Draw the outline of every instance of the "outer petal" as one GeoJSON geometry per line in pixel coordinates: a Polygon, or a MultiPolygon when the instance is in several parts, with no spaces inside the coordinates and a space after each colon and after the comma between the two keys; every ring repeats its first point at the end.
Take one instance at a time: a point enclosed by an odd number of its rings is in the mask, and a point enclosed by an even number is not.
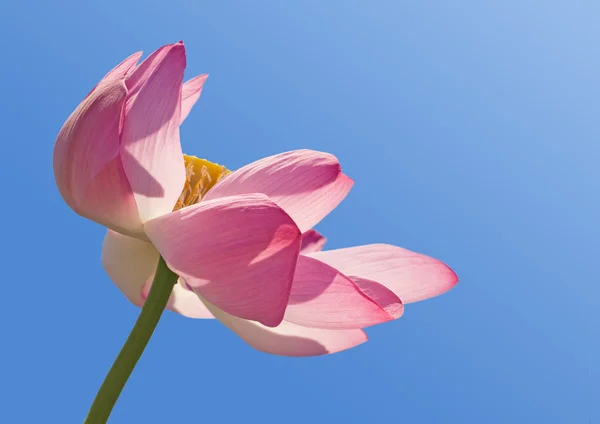
{"type": "Polygon", "coordinates": [[[206,196],[206,200],[227,196],[251,193],[262,193],[268,196],[292,217],[302,232],[306,232],[314,226],[341,202],[349,192],[353,184],[352,180],[341,172],[341,167],[335,156],[326,153],[308,150],[297,150],[265,158],[250,164],[234,172],[210,190],[206,196]]]}
{"type": "Polygon", "coordinates": [[[267,353],[286,356],[314,356],[339,352],[359,345],[367,341],[367,336],[364,331],[359,329],[347,330],[332,330],[308,328],[284,321],[274,328],[270,328],[255,322],[235,317],[206,302],[206,306],[222,323],[239,336],[248,344],[256,349],[267,353]]]}
{"type": "Polygon", "coordinates": [[[151,53],[135,70],[132,74],[130,74],[126,81],[127,87],[130,94],[130,98],[133,98],[140,90],[152,75],[168,53],[172,50],[173,47],[183,43],[178,43],[176,44],[171,44],[163,46],[151,53]]]}
{"type": "Polygon", "coordinates": [[[105,75],[101,81],[103,83],[122,79],[126,77],[135,66],[139,60],[142,54],[141,50],[140,52],[135,53],[128,57],[119,64],[105,75]]]}
{"type": "Polygon", "coordinates": [[[105,75],[102,79],[88,94],[86,98],[100,85],[105,83],[123,80],[130,71],[135,68],[135,66],[142,54],[142,52],[137,52],[127,58],[120,63],[105,75]]]}
{"type": "Polygon", "coordinates": [[[315,230],[311,229],[302,235],[301,254],[305,254],[322,250],[325,244],[327,239],[315,230]]]}
{"type": "Polygon", "coordinates": [[[145,284],[151,282],[155,273],[159,258],[159,254],[152,244],[144,241],[122,235],[113,231],[109,230],[106,235],[103,243],[102,252],[102,263],[107,273],[111,279],[129,300],[137,306],[142,307],[145,298],[142,294],[142,289],[145,284]]]}
{"type": "Polygon", "coordinates": [[[197,101],[201,94],[203,86],[208,76],[207,74],[204,74],[191,79],[184,84],[182,89],[181,110],[181,115],[180,122],[182,123],[186,118],[190,112],[193,106],[197,101]]]}
{"type": "Polygon", "coordinates": [[[377,302],[364,292],[359,285],[332,267],[316,259],[300,255],[297,265],[288,305],[284,318],[287,321],[307,327],[331,329],[357,329],[389,321],[401,317],[403,310],[403,306],[400,300],[394,293],[375,282],[363,282],[366,288],[377,297],[377,302]]]}
{"type": "MultiPolygon", "coordinates": [[[[147,242],[120,234],[109,230],[105,237],[102,252],[102,263],[107,273],[111,279],[129,300],[135,305],[141,307],[146,299],[154,277],[159,257],[159,253],[153,245],[147,242]]],[[[212,318],[212,315],[197,295],[185,287],[181,280],[174,288],[170,299],[167,308],[188,317],[195,318],[212,318]]]]}
{"type": "Polygon", "coordinates": [[[127,93],[126,87],[122,81],[118,80],[102,84],[89,94],[67,120],[58,135],[54,150],[53,165],[57,186],[66,203],[79,214],[90,219],[121,232],[133,232],[141,230],[141,223],[133,194],[119,158],[119,125],[127,93]]]}
{"type": "Polygon", "coordinates": [[[180,277],[178,284],[174,287],[173,292],[169,301],[167,308],[173,311],[190,318],[204,319],[215,318],[206,307],[195,292],[192,291],[187,288],[180,277]]]}
{"type": "MultiPolygon", "coordinates": [[[[196,293],[187,288],[183,279],[179,278],[178,282],[174,287],[171,296],[167,305],[167,309],[180,314],[189,318],[202,319],[214,318],[196,293]]],[[[142,290],[142,295],[145,300],[148,295],[151,286],[152,280],[147,281],[142,290]]]]}
{"type": "Polygon", "coordinates": [[[181,43],[161,48],[140,65],[127,81],[131,91],[127,100],[125,120],[122,133],[122,163],[136,200],[142,222],[172,211],[185,183],[185,170],[179,135],[182,81],[185,64],[185,49],[181,43]]]}
{"type": "Polygon", "coordinates": [[[178,210],[145,223],[146,233],[165,259],[169,267],[183,278],[192,289],[220,308],[238,317],[255,320],[269,326],[276,326],[281,322],[287,304],[300,245],[301,234],[291,218],[280,208],[265,196],[258,194],[216,199],[178,210]]]}
{"type": "Polygon", "coordinates": [[[458,277],[448,266],[436,259],[398,247],[384,244],[369,245],[312,253],[308,256],[316,258],[328,264],[351,277],[355,276],[378,282],[396,293],[405,304],[422,300],[442,294],[452,288],[458,281],[458,277]]]}

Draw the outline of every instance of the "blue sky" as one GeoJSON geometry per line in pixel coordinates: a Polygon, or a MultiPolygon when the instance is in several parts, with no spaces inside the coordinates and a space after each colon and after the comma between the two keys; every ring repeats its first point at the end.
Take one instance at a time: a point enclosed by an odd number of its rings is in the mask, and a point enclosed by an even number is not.
{"type": "Polygon", "coordinates": [[[0,423],[81,422],[105,374],[139,313],[110,282],[99,263],[104,229],[67,209],[54,185],[51,161],[54,139],[64,120],[105,72],[129,54],[184,39],[188,54],[187,76],[210,73],[200,101],[181,129],[184,151],[236,168],[267,155],[300,147],[333,152],[356,183],[349,197],[317,227],[329,237],[328,249],[384,241],[443,259],[460,275],[460,285],[441,297],[407,306],[402,319],[369,330],[370,342],[337,355],[303,359],[275,357],[254,351],[217,322],[197,321],[166,313],[114,411],[113,423],[213,423],[217,422],[310,423],[586,423],[600,421],[599,251],[600,61],[598,54],[600,3],[593,1],[319,1],[158,1],[52,2],[33,0],[0,4],[0,119],[3,131],[0,173],[3,182],[3,306],[0,310],[0,423]]]}

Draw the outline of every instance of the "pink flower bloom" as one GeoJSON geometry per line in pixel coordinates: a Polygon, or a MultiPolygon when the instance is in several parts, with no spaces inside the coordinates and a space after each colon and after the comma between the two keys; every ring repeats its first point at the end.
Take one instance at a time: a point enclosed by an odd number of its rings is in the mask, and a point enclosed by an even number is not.
{"type": "Polygon", "coordinates": [[[181,153],[179,126],[199,97],[205,75],[182,83],[186,55],[182,42],[159,49],[136,68],[140,53],[131,56],[106,75],[71,115],[60,132],[55,146],[54,167],[57,184],[65,201],[76,212],[109,228],[103,244],[102,262],[111,279],[134,305],[142,306],[151,284],[160,254],[171,270],[180,276],[167,308],[192,318],[217,318],[254,348],[270,353],[292,356],[310,356],[340,351],[367,341],[363,328],[401,317],[404,304],[442,294],[456,284],[458,278],[446,265],[432,258],[389,245],[370,245],[322,252],[325,239],[312,228],[344,199],[354,182],[344,174],[334,155],[304,149],[267,157],[231,173],[222,167],[181,153]]]}

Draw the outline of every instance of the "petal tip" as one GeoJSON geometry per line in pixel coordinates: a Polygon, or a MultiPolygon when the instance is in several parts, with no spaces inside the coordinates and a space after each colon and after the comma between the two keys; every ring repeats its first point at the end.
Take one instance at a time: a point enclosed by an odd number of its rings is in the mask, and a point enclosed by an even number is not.
{"type": "Polygon", "coordinates": [[[203,84],[205,83],[209,75],[210,74],[201,74],[191,80],[197,80],[198,83],[203,84]]]}
{"type": "Polygon", "coordinates": [[[340,166],[340,173],[338,177],[339,178],[341,179],[349,191],[353,186],[354,184],[354,180],[350,177],[342,172],[340,166]]]}
{"type": "Polygon", "coordinates": [[[361,329],[360,331],[362,332],[361,336],[362,341],[360,341],[354,346],[357,346],[364,343],[368,341],[368,337],[367,333],[363,330],[361,329]]]}
{"type": "Polygon", "coordinates": [[[446,264],[440,261],[440,265],[441,263],[449,273],[449,279],[446,291],[451,289],[458,284],[459,280],[459,278],[456,272],[446,264]]]}
{"type": "Polygon", "coordinates": [[[182,41],[171,46],[169,53],[174,52],[184,56],[185,58],[185,46],[182,41]]]}
{"type": "Polygon", "coordinates": [[[143,51],[139,51],[134,53],[127,59],[131,59],[133,61],[133,65],[136,65],[139,60],[142,56],[143,55],[143,51]]]}
{"type": "Polygon", "coordinates": [[[285,309],[286,308],[282,308],[283,312],[284,313],[278,313],[271,316],[266,316],[264,317],[260,320],[258,322],[268,327],[273,328],[274,328],[280,325],[283,320],[285,309]]]}
{"type": "Polygon", "coordinates": [[[384,310],[389,314],[391,318],[390,320],[394,320],[399,318],[403,315],[404,311],[404,306],[402,302],[400,300],[400,302],[384,307],[384,310]]]}

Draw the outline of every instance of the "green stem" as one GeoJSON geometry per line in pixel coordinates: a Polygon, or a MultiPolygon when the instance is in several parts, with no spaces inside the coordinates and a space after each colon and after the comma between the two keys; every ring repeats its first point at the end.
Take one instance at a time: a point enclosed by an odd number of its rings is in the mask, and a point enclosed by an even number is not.
{"type": "Polygon", "coordinates": [[[177,280],[177,275],[172,272],[161,257],[159,261],[152,286],[139,316],[132,330],[98,392],[90,409],[84,424],[105,424],[121,392],[144,350],[154,331],[167,304],[173,288],[177,280]]]}

